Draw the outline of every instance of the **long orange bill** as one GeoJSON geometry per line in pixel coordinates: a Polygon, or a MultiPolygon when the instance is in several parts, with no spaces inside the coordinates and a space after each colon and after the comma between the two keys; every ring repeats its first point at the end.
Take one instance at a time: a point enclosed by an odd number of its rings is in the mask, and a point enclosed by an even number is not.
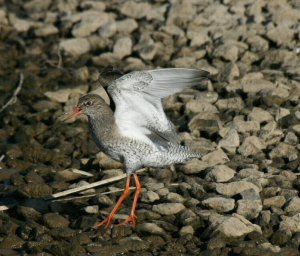
{"type": "Polygon", "coordinates": [[[82,114],[82,109],[80,107],[76,106],[77,107],[74,107],[72,111],[64,113],[64,115],[60,117],[60,120],[64,122],[70,119],[78,116],[82,114]]]}

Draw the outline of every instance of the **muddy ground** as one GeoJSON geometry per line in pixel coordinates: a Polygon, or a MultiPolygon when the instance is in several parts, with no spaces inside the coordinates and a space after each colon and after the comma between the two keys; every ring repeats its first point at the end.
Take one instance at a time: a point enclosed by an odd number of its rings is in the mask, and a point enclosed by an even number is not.
{"type": "MultiPolygon", "coordinates": [[[[145,255],[246,255],[272,255],[289,256],[300,255],[300,178],[299,167],[300,103],[300,0],[244,0],[202,0],[104,1],[54,0],[8,1],[0,0],[0,210],[0,255],[145,255]],[[69,123],[61,123],[57,118],[77,102],[77,98],[103,85],[101,73],[108,65],[125,72],[162,67],[182,67],[204,69],[211,73],[211,80],[197,87],[167,98],[164,103],[167,114],[175,124],[184,143],[203,155],[202,159],[196,159],[184,164],[158,169],[151,168],[140,174],[143,190],[138,210],[138,225],[134,230],[129,227],[94,230],[89,229],[98,221],[104,219],[118,198],[124,185],[124,179],[85,191],[84,195],[79,193],[56,199],[50,198],[54,193],[122,174],[122,165],[99,152],[89,133],[86,120],[82,119],[69,123]]],[[[116,224],[130,212],[132,196],[125,204],[115,222],[116,224]]]]}

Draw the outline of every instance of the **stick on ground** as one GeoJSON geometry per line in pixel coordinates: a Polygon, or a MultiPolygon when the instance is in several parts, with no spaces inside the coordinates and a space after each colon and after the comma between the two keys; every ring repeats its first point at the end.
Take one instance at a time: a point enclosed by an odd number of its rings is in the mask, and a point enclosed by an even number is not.
{"type": "MultiPolygon", "coordinates": [[[[113,182],[118,181],[127,177],[127,174],[124,173],[124,174],[114,177],[99,181],[89,184],[74,188],[60,192],[53,194],[52,194],[50,198],[57,198],[65,196],[71,194],[75,193],[92,188],[106,184],[113,182]]],[[[147,169],[145,168],[140,170],[139,170],[135,173],[140,173],[145,171],[147,169]]]]}

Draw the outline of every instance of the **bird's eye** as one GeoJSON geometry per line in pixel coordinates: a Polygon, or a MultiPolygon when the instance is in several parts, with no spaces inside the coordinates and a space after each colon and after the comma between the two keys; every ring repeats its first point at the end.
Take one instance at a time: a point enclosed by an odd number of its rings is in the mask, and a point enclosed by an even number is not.
{"type": "Polygon", "coordinates": [[[87,101],[83,104],[86,106],[90,106],[94,103],[91,101],[87,101]]]}

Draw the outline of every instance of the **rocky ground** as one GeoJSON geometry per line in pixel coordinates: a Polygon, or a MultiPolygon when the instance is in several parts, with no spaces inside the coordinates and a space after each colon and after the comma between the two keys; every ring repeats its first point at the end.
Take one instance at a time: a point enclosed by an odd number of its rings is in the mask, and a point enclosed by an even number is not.
{"type": "MultiPolygon", "coordinates": [[[[0,143],[0,255],[145,255],[268,255],[299,256],[300,240],[300,180],[299,167],[300,103],[300,0],[200,0],[107,1],[77,0],[30,0],[0,0],[0,143]],[[150,169],[140,175],[144,186],[138,210],[138,226],[133,230],[129,227],[113,228],[107,232],[89,230],[97,219],[103,219],[116,201],[124,184],[123,180],[85,191],[85,197],[66,201],[49,199],[53,193],[122,174],[122,166],[98,151],[89,134],[86,121],[82,120],[67,124],[56,121],[64,110],[75,104],[79,96],[99,87],[99,73],[110,64],[123,72],[161,67],[184,67],[204,69],[212,74],[211,81],[166,99],[164,103],[168,115],[181,133],[183,142],[202,154],[204,158],[181,165],[156,170],[150,169]],[[24,75],[24,82],[20,76],[21,71],[24,75]]],[[[127,201],[118,218],[122,218],[130,209],[132,198],[127,201]]],[[[83,196],[78,194],[67,197],[83,196]]]]}

